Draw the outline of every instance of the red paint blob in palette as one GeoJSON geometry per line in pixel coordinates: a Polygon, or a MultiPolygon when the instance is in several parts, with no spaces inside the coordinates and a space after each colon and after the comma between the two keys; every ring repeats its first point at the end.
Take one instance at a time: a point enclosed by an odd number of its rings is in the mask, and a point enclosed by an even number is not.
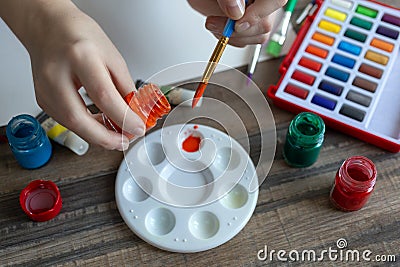
{"type": "Polygon", "coordinates": [[[194,125],[193,128],[193,130],[183,132],[186,137],[185,137],[182,143],[182,149],[183,151],[191,153],[199,151],[202,139],[202,137],[199,131],[198,132],[199,127],[198,125],[194,125]]]}
{"type": "Polygon", "coordinates": [[[199,150],[201,141],[201,138],[196,136],[190,135],[183,141],[182,145],[182,149],[187,152],[195,152],[199,150]]]}
{"type": "Polygon", "coordinates": [[[282,63],[281,68],[283,75],[278,84],[270,87],[267,94],[277,105],[295,112],[310,111],[319,114],[329,126],[336,128],[363,140],[393,152],[400,152],[400,90],[398,90],[398,75],[400,71],[400,9],[388,6],[375,1],[351,0],[318,0],[316,12],[306,20],[291,50],[282,63]]]}

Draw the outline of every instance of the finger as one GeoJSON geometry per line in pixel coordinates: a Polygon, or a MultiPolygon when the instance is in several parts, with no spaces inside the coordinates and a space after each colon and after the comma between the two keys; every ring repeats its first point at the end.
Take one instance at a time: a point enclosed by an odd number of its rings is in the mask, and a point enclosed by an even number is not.
{"type": "Polygon", "coordinates": [[[247,37],[234,37],[230,38],[229,43],[230,45],[238,47],[244,47],[247,45],[259,44],[263,44],[267,42],[269,38],[269,33],[267,34],[263,34],[247,37]]]}
{"type": "MultiPolygon", "coordinates": [[[[265,34],[270,32],[272,28],[272,24],[275,19],[277,11],[274,11],[272,14],[256,21],[254,25],[251,25],[247,22],[243,22],[238,26],[241,30],[240,32],[234,31],[231,37],[248,37],[265,34]]],[[[222,33],[226,22],[226,17],[219,17],[211,16],[206,19],[205,27],[213,33],[222,33]]]]}
{"type": "Polygon", "coordinates": [[[270,31],[272,22],[268,19],[269,15],[273,13],[277,10],[281,8],[285,4],[287,0],[257,0],[250,5],[248,7],[243,17],[236,22],[235,26],[235,30],[234,34],[237,34],[249,36],[254,35],[266,33],[270,31]]]}
{"type": "MultiPolygon", "coordinates": [[[[271,19],[269,17],[265,17],[267,18],[257,21],[257,25],[251,26],[246,22],[242,23],[243,24],[239,27],[250,28],[250,29],[239,33],[234,31],[231,37],[250,37],[252,36],[264,34],[270,32],[272,27],[272,24],[270,23],[271,19]]],[[[218,17],[212,16],[214,17],[207,17],[205,25],[206,29],[207,29],[213,33],[218,34],[222,34],[226,21],[226,17],[218,17]]]]}
{"type": "Polygon", "coordinates": [[[235,30],[232,35],[234,37],[248,37],[256,35],[268,33],[271,31],[272,27],[272,21],[274,21],[270,19],[270,15],[265,17],[257,17],[256,19],[249,21],[245,21],[237,22],[235,25],[235,30]]]}
{"type": "Polygon", "coordinates": [[[82,136],[88,136],[88,142],[92,143],[97,144],[107,149],[112,150],[117,150],[121,151],[126,150],[129,146],[129,139],[125,135],[106,129],[103,124],[103,121],[99,119],[102,115],[100,114],[89,115],[89,114],[81,120],[85,123],[86,127],[79,130],[82,134],[82,136]]]}
{"type": "Polygon", "coordinates": [[[192,8],[196,10],[200,13],[205,16],[222,16],[226,17],[225,13],[222,11],[217,1],[213,0],[188,0],[189,5],[190,4],[192,8]]]}
{"type": "Polygon", "coordinates": [[[57,99],[62,99],[62,101],[55,103],[50,92],[42,92],[38,98],[39,105],[45,110],[48,115],[64,126],[78,135],[85,140],[92,144],[96,144],[108,149],[116,149],[121,151],[127,149],[129,145],[129,141],[127,137],[106,129],[101,122],[100,124],[88,111],[83,101],[78,92],[74,87],[74,83],[68,76],[55,81],[49,81],[51,86],[57,93],[57,99]],[[57,89],[61,84],[62,88],[57,89]]]}
{"type": "Polygon", "coordinates": [[[216,16],[211,16],[207,17],[205,24],[206,29],[210,31],[215,34],[222,34],[224,28],[226,23],[227,19],[226,17],[216,16]]]}
{"type": "Polygon", "coordinates": [[[245,4],[244,0],[217,0],[218,3],[221,9],[224,13],[225,15],[234,20],[238,20],[239,19],[244,15],[245,11],[245,4]]]}
{"type": "MultiPolygon", "coordinates": [[[[228,44],[232,46],[239,47],[245,47],[246,45],[257,44],[262,44],[268,41],[269,37],[269,33],[267,34],[263,34],[247,37],[231,37],[229,40],[228,44]]],[[[215,34],[214,32],[214,35],[218,40],[221,36],[221,34],[217,33],[215,34]]]]}
{"type": "Polygon", "coordinates": [[[111,75],[112,80],[117,90],[120,92],[121,96],[125,96],[127,95],[134,90],[136,90],[135,85],[129,71],[125,61],[120,54],[113,56],[111,61],[107,63],[107,66],[109,71],[111,75]]]}
{"type": "Polygon", "coordinates": [[[112,120],[125,131],[137,136],[142,136],[144,133],[144,124],[140,117],[131,110],[125,102],[113,83],[111,76],[106,67],[103,63],[96,59],[88,58],[85,62],[78,64],[75,69],[79,79],[85,88],[85,89],[97,107],[101,110],[112,120]]]}

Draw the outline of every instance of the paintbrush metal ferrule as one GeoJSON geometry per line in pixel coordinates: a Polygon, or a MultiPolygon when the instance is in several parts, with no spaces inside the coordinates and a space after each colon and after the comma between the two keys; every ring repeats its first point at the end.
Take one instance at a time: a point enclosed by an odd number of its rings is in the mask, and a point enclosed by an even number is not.
{"type": "Polygon", "coordinates": [[[288,32],[288,28],[290,23],[290,20],[292,12],[286,10],[281,21],[277,29],[274,33],[271,38],[271,40],[276,42],[280,44],[278,45],[283,45],[285,41],[287,32],[288,32]]]}
{"type": "Polygon", "coordinates": [[[229,37],[223,36],[219,39],[219,40],[209,60],[206,68],[203,74],[202,81],[204,83],[208,83],[208,82],[215,70],[229,40],[229,37]]]}

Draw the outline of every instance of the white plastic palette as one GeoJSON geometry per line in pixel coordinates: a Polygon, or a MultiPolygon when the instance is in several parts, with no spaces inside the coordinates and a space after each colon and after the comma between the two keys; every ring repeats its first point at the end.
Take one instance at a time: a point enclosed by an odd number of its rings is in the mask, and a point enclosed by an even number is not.
{"type": "Polygon", "coordinates": [[[208,126],[189,124],[184,125],[180,124],[165,127],[148,135],[135,144],[128,152],[118,171],[115,190],[117,206],[124,220],[133,232],[148,243],[165,250],[176,252],[197,252],[213,248],[226,242],[239,233],[249,220],[255,208],[258,196],[258,181],[254,165],[247,153],[238,142],[222,132],[208,126]],[[201,137],[200,147],[198,151],[189,153],[182,150],[182,143],[190,136],[201,137]]]}

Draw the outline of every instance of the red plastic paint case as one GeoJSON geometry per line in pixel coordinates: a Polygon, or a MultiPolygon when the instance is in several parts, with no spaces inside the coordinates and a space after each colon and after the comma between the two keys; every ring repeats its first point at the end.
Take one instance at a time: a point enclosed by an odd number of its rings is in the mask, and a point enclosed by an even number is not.
{"type": "Polygon", "coordinates": [[[272,99],[275,105],[295,113],[306,111],[314,112],[323,118],[325,123],[329,126],[367,142],[392,152],[400,152],[400,92],[399,88],[400,60],[400,10],[375,1],[347,0],[320,0],[315,2],[319,6],[314,13],[307,17],[293,45],[281,64],[279,71],[282,75],[277,84],[269,87],[266,95],[272,99]]]}

